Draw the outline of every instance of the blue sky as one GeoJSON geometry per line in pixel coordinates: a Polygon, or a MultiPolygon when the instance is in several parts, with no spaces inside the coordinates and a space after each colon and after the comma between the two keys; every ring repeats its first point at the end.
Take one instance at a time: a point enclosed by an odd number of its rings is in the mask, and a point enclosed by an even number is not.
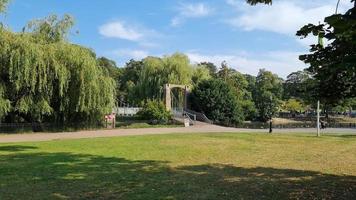
{"type": "MultiPolygon", "coordinates": [[[[207,61],[213,62],[219,66],[222,61],[226,60],[230,66],[241,72],[256,75],[260,68],[265,68],[272,71],[285,78],[289,73],[307,67],[298,60],[298,55],[308,52],[308,44],[315,42],[316,38],[298,39],[295,34],[299,27],[309,22],[316,23],[335,11],[336,0],[274,0],[273,6],[248,6],[244,0],[203,0],[199,1],[177,0],[57,0],[13,0],[9,7],[6,15],[0,19],[13,30],[18,31],[31,19],[42,18],[50,14],[62,15],[66,13],[70,14],[77,20],[70,36],[70,41],[94,49],[98,56],[105,56],[116,61],[120,67],[131,58],[140,59],[149,55],[161,56],[179,52],[187,54],[192,63],[207,61]],[[74,34],[78,30],[80,34],[74,34]]],[[[350,5],[349,0],[342,0],[340,11],[345,11],[350,5]]]]}

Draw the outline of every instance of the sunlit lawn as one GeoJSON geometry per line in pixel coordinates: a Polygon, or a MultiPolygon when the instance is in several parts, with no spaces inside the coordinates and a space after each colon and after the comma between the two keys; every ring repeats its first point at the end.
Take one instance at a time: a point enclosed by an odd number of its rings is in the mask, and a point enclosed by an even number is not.
{"type": "Polygon", "coordinates": [[[174,135],[163,135],[71,140],[45,142],[4,144],[0,144],[0,199],[134,199],[289,199],[356,199],[356,136],[325,136],[320,138],[304,135],[225,134],[176,134],[174,135]]]}

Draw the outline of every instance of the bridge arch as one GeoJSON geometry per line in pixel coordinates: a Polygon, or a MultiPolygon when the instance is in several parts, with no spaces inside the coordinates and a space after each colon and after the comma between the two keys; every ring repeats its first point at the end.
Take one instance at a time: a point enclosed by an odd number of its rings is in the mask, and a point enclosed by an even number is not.
{"type": "Polygon", "coordinates": [[[184,103],[183,108],[186,109],[187,109],[188,105],[188,97],[190,93],[190,87],[186,85],[170,84],[166,84],[164,85],[165,101],[165,105],[167,110],[170,111],[172,110],[172,101],[171,90],[175,88],[178,88],[183,89],[184,93],[184,103]]]}

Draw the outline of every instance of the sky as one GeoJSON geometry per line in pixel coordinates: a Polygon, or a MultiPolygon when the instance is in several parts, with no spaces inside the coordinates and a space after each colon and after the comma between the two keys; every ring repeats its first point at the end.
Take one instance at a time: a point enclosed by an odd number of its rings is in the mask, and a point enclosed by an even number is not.
{"type": "MultiPolygon", "coordinates": [[[[188,55],[192,64],[205,61],[215,63],[218,67],[224,60],[231,67],[241,72],[256,75],[261,67],[270,70],[284,78],[292,72],[301,70],[307,67],[304,63],[298,60],[299,55],[308,53],[309,45],[316,42],[316,38],[312,37],[302,40],[295,35],[296,31],[305,24],[323,22],[324,17],[334,14],[337,0],[274,0],[272,6],[264,5],[250,6],[243,0],[136,0],[13,0],[10,5],[5,16],[0,17],[1,21],[15,31],[20,31],[30,20],[42,18],[51,14],[56,14],[60,16],[67,13],[73,16],[76,23],[70,34],[70,41],[91,48],[100,56],[105,56],[117,62],[118,66],[123,66],[131,59],[141,59],[147,56],[161,56],[168,55],[178,52],[188,55]]],[[[345,11],[352,6],[349,0],[341,0],[340,13],[345,11]]]]}

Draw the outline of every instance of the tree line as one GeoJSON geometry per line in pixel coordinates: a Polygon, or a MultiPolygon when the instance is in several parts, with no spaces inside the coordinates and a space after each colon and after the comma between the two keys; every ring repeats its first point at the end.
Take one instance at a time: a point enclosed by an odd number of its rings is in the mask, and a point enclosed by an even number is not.
{"type": "MultiPolygon", "coordinates": [[[[314,93],[317,81],[308,70],[293,72],[285,80],[277,75],[264,69],[260,70],[257,76],[246,74],[239,72],[225,62],[219,67],[212,63],[206,62],[192,64],[186,55],[179,53],[174,54],[161,57],[148,57],[141,60],[130,60],[124,67],[118,68],[115,62],[103,57],[99,59],[102,65],[110,71],[117,84],[117,94],[116,98],[118,103],[123,102],[129,105],[138,105],[149,100],[163,101],[164,92],[163,88],[165,83],[189,85],[193,88],[190,103],[191,108],[197,111],[202,111],[213,120],[220,121],[224,123],[239,123],[245,120],[254,120],[267,121],[279,111],[283,111],[293,113],[301,113],[314,108],[319,96],[314,93]]],[[[325,111],[334,111],[343,112],[356,105],[354,98],[348,98],[335,104],[332,101],[328,102],[324,102],[325,111]]]]}
{"type": "MultiPolygon", "coordinates": [[[[220,67],[208,62],[192,64],[186,55],[178,53],[161,57],[148,57],[141,60],[131,60],[122,67],[118,67],[114,61],[104,57],[97,58],[95,52],[88,48],[70,43],[67,37],[75,21],[69,14],[60,18],[55,14],[43,19],[30,21],[21,32],[14,32],[0,23],[0,115],[2,122],[56,122],[60,123],[81,122],[89,123],[101,121],[104,114],[110,113],[113,107],[122,103],[134,105],[155,101],[162,101],[164,84],[168,83],[188,85],[192,86],[191,108],[203,112],[214,121],[226,124],[235,124],[247,120],[267,121],[279,111],[287,111],[292,113],[303,112],[314,107],[316,101],[321,100],[324,111],[343,111],[355,108],[356,86],[356,8],[354,6],[344,14],[336,14],[325,18],[325,23],[317,25],[309,24],[298,30],[297,35],[303,38],[311,34],[331,41],[327,46],[321,43],[310,46],[310,54],[300,56],[301,60],[310,65],[306,70],[291,73],[285,80],[269,71],[261,69],[257,76],[240,73],[223,61],[220,67]]],[[[264,3],[271,4],[271,0],[248,0],[249,4],[264,3]]],[[[0,0],[0,12],[4,11],[9,0],[0,0]]]]}

